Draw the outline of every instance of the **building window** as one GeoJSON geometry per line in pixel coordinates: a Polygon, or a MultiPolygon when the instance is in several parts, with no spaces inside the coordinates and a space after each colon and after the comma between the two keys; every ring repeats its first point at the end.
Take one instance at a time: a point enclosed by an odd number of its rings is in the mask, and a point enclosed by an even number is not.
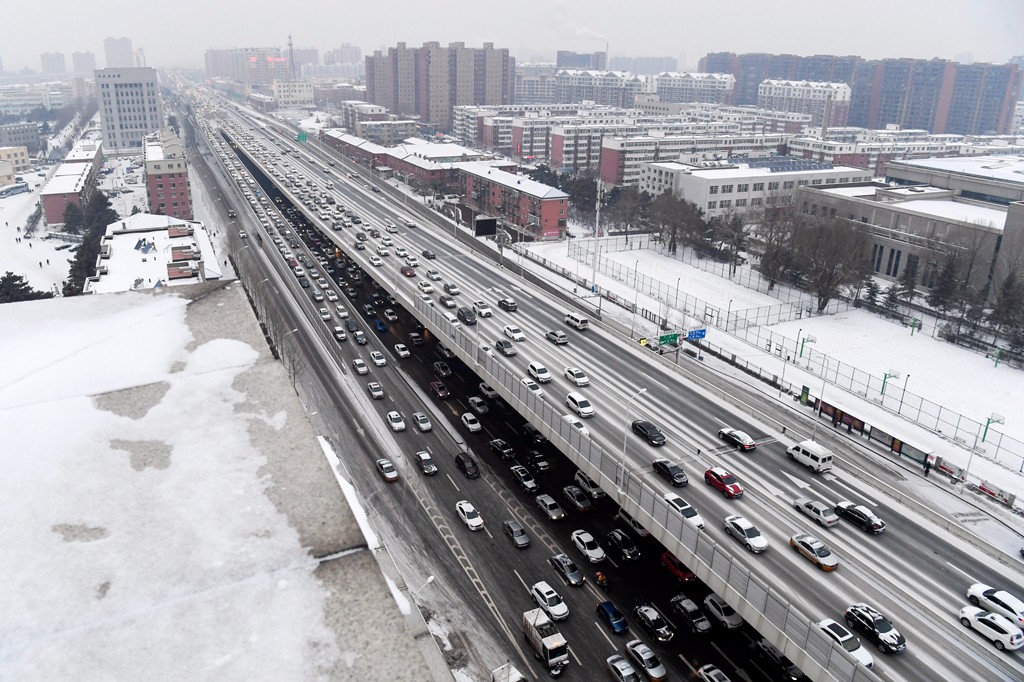
{"type": "Polygon", "coordinates": [[[720,202],[720,208],[723,209],[727,209],[732,207],[732,201],[730,200],[724,200],[720,202]]]}
{"type": "Polygon", "coordinates": [[[798,186],[805,186],[809,183],[808,182],[807,180],[801,180],[799,181],[798,182],[798,186]]]}
{"type": "Polygon", "coordinates": [[[741,184],[737,185],[737,193],[745,193],[749,191],[749,184],[741,184]]]}
{"type": "Polygon", "coordinates": [[[733,192],[733,185],[729,184],[730,185],[723,185],[721,188],[721,193],[724,194],[728,194],[733,192]]]}
{"type": "Polygon", "coordinates": [[[736,207],[739,208],[746,207],[747,203],[747,199],[737,199],[735,203],[736,207]]]}
{"type": "Polygon", "coordinates": [[[789,181],[784,181],[783,184],[783,189],[786,190],[792,190],[794,187],[795,182],[791,180],[789,181]]]}
{"type": "Polygon", "coordinates": [[[713,210],[717,209],[717,201],[709,201],[707,204],[707,209],[709,210],[713,210]]]}
{"type": "Polygon", "coordinates": [[[753,206],[760,206],[764,203],[763,202],[762,198],[758,197],[757,197],[750,199],[750,205],[753,206]]]}
{"type": "Polygon", "coordinates": [[[709,189],[709,193],[710,195],[714,195],[718,194],[718,186],[710,186],[709,189]]]}

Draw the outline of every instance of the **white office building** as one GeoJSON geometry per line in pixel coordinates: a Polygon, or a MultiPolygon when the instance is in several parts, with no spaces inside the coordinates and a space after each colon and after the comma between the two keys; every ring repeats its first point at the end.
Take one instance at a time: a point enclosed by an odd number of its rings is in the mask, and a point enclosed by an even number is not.
{"type": "Polygon", "coordinates": [[[108,152],[116,154],[142,150],[145,136],[161,128],[165,124],[157,74],[154,68],[114,68],[95,71],[104,146],[108,152]]]}

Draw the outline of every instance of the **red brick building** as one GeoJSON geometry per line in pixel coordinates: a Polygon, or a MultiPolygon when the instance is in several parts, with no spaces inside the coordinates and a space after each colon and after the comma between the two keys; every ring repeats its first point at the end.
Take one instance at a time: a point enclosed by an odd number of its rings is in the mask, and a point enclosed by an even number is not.
{"type": "Polygon", "coordinates": [[[75,204],[83,209],[96,189],[99,167],[91,162],[64,163],[59,166],[41,192],[41,199],[45,223],[50,226],[60,225],[64,223],[65,212],[68,205],[75,204]]]}
{"type": "Polygon", "coordinates": [[[557,239],[564,238],[568,211],[568,195],[560,190],[535,181],[525,176],[517,175],[481,162],[458,164],[464,184],[464,203],[483,213],[493,216],[527,236],[536,239],[557,239]]]}
{"type": "Polygon", "coordinates": [[[164,128],[147,136],[144,141],[146,184],[150,212],[186,220],[192,220],[191,191],[185,154],[179,140],[170,128],[164,128]]]}

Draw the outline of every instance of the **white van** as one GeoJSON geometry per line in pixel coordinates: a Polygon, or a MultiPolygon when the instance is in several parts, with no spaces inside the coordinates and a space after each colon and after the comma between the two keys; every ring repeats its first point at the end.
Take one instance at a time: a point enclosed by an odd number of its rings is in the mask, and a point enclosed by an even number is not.
{"type": "Polygon", "coordinates": [[[787,449],[787,457],[805,466],[811,471],[821,473],[831,470],[833,465],[833,453],[823,446],[811,440],[806,440],[787,449]]]}
{"type": "Polygon", "coordinates": [[[448,311],[443,311],[442,314],[448,323],[453,327],[457,327],[461,326],[461,322],[459,320],[455,315],[448,311]]]}
{"type": "Polygon", "coordinates": [[[567,312],[565,315],[565,322],[570,325],[580,330],[584,330],[589,328],[589,320],[585,317],[574,312],[567,312]]]}

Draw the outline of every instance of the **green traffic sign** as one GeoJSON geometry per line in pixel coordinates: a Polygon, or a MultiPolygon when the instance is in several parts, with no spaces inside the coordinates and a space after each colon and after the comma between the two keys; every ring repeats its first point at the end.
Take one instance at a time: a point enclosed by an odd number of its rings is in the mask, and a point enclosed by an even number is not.
{"type": "Polygon", "coordinates": [[[307,133],[303,132],[301,132],[297,134],[297,138],[296,138],[298,142],[306,142],[307,140],[307,133]]]}
{"type": "Polygon", "coordinates": [[[659,338],[659,343],[662,345],[677,345],[679,337],[679,333],[672,333],[668,334],[662,335],[659,338]]]}

